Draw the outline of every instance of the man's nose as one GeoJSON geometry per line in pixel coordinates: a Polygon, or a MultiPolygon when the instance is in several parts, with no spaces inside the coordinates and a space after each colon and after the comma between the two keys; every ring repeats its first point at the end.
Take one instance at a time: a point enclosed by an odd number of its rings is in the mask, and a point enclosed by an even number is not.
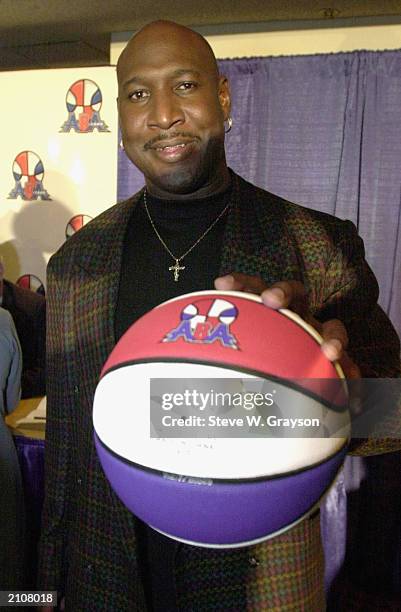
{"type": "Polygon", "coordinates": [[[183,123],[185,119],[183,111],[180,105],[179,100],[173,93],[168,93],[164,90],[153,93],[149,110],[148,121],[148,126],[166,130],[178,124],[183,123]]]}

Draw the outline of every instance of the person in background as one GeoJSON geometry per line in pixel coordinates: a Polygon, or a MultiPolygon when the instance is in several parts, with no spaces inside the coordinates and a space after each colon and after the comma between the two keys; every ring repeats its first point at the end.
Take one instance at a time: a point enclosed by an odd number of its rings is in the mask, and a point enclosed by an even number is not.
{"type": "Polygon", "coordinates": [[[5,416],[16,408],[20,400],[21,390],[22,356],[20,345],[14,323],[10,313],[0,307],[0,459],[0,498],[1,502],[0,541],[0,590],[14,590],[23,589],[25,584],[25,514],[22,482],[16,449],[11,433],[5,422],[5,416]]]}
{"type": "Polygon", "coordinates": [[[3,287],[0,304],[5,309],[9,311],[13,319],[21,346],[23,358],[23,367],[21,383],[22,391],[22,399],[44,396],[46,392],[45,387],[45,349],[46,327],[46,302],[45,297],[28,289],[23,288],[3,278],[3,287]]]}
{"type": "MultiPolygon", "coordinates": [[[[57,590],[67,612],[144,612],[265,611],[322,612],[325,608],[323,555],[318,511],[285,533],[258,545],[235,549],[206,549],[174,542],[141,523],[123,506],[106,481],[94,448],[92,418],[93,397],[101,368],[116,342],[137,318],[164,300],[193,291],[208,289],[247,291],[260,294],[267,308],[291,307],[316,326],[324,338],[322,349],[331,360],[340,359],[349,376],[400,376],[399,343],[393,327],[377,303],[378,284],[365,260],[362,242],[352,223],[290,203],[245,181],[227,167],[224,146],[225,131],[231,129],[230,94],[227,78],[220,74],[210,45],[198,34],[173,22],[157,21],[146,26],[132,37],[119,59],[117,71],[119,86],[118,109],[124,147],[129,158],[144,173],[146,186],[134,196],[103,213],[77,233],[52,258],[48,268],[48,362],[46,449],[46,490],[42,526],[39,589],[57,590]]],[[[392,447],[378,441],[368,442],[361,452],[383,452],[401,447],[397,439],[392,447]]]]}

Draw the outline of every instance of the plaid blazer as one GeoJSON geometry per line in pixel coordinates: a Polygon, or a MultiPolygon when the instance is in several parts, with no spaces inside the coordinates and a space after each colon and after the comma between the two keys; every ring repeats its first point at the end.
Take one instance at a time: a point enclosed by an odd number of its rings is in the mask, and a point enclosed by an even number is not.
{"type": "MultiPolygon", "coordinates": [[[[115,496],[105,479],[94,449],[91,412],[94,392],[102,365],[115,344],[113,319],[117,296],[124,236],[130,214],[141,197],[139,193],[100,215],[66,243],[51,260],[48,270],[48,412],[46,436],[46,492],[40,553],[40,587],[65,594],[67,612],[132,612],[146,610],[138,569],[133,517],[115,496]]],[[[299,279],[307,286],[311,312],[321,320],[337,317],[345,323],[351,340],[349,351],[366,376],[399,376],[399,341],[389,321],[377,304],[378,290],[377,282],[364,259],[363,245],[352,223],[287,202],[250,184],[233,174],[236,195],[228,215],[220,267],[221,274],[236,271],[263,277],[267,283],[287,279],[299,279]]],[[[325,609],[323,586],[324,563],[320,538],[319,517],[316,513],[285,534],[256,546],[234,550],[212,550],[177,544],[175,560],[175,580],[179,609],[183,611],[296,611],[319,612],[325,609]]],[[[395,449],[395,442],[366,442],[361,452],[381,452],[395,449]]]]}

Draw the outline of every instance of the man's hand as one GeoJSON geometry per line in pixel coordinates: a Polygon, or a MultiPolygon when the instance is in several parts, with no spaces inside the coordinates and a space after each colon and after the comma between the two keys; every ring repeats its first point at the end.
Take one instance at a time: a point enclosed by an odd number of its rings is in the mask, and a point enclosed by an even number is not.
{"type": "Polygon", "coordinates": [[[346,352],[348,344],[348,336],[345,327],[341,321],[334,319],[321,323],[314,318],[309,311],[306,292],[303,284],[298,281],[280,281],[269,287],[260,277],[246,275],[241,273],[233,273],[229,275],[215,279],[215,289],[226,291],[243,291],[260,295],[264,304],[272,309],[289,308],[298,314],[318,331],[323,339],[322,350],[330,361],[339,361],[347,378],[360,378],[359,367],[350,359],[346,352]]]}

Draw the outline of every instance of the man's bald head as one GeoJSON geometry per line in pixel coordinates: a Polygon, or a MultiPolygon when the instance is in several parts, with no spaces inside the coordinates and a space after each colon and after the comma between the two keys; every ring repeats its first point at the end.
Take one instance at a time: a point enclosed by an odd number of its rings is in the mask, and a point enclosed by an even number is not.
{"type": "Polygon", "coordinates": [[[205,38],[198,33],[184,26],[171,21],[163,20],[157,20],[146,25],[133,35],[127,44],[120,56],[117,65],[117,75],[119,80],[127,62],[129,63],[135,56],[136,49],[151,48],[152,44],[163,40],[176,42],[184,48],[192,47],[202,61],[205,70],[218,78],[219,72],[215,56],[211,47],[205,38]]]}
{"type": "Polygon", "coordinates": [[[133,163],[144,173],[148,189],[152,192],[164,195],[179,194],[210,193],[218,187],[227,183],[228,177],[224,148],[224,122],[230,114],[230,94],[227,79],[219,74],[216,59],[210,46],[204,38],[190,29],[170,21],[156,21],[147,25],[132,37],[120,57],[117,68],[119,87],[118,105],[121,129],[125,151],[133,163]]]}

